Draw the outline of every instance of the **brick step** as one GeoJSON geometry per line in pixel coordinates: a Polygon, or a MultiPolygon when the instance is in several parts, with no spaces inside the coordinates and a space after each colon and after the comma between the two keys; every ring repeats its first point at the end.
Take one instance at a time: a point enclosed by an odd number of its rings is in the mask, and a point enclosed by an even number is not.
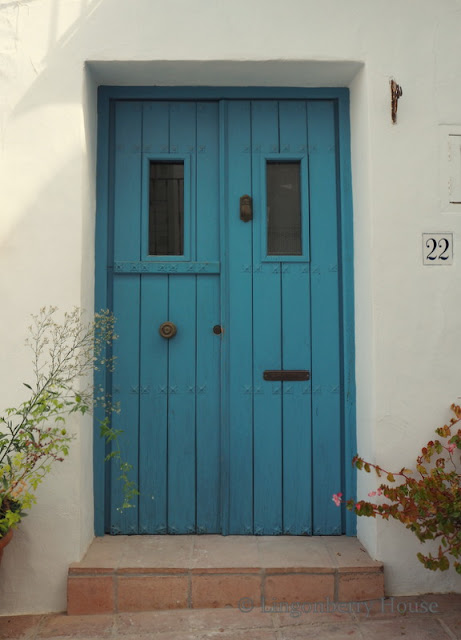
{"type": "Polygon", "coordinates": [[[226,536],[202,535],[198,536],[107,536],[95,539],[83,560],[70,566],[68,577],[68,611],[69,615],[193,608],[232,607],[271,607],[280,603],[305,603],[354,602],[384,598],[384,577],[382,564],[372,560],[356,538],[342,536],[320,537],[292,537],[226,536]]]}

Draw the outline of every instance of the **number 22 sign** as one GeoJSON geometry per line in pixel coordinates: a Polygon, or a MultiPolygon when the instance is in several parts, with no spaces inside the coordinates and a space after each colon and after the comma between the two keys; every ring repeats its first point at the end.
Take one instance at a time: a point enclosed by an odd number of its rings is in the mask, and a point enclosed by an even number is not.
{"type": "Polygon", "coordinates": [[[423,233],[422,236],[423,262],[424,265],[453,265],[453,233],[423,233]]]}

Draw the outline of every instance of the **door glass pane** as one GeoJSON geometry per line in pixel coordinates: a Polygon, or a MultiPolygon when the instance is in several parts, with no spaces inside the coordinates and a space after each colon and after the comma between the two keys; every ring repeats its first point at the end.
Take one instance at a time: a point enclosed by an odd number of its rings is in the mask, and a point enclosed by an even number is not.
{"type": "Polygon", "coordinates": [[[149,255],[183,255],[184,235],[184,162],[160,162],[150,161],[149,188],[149,255]]]}
{"type": "Polygon", "coordinates": [[[302,255],[300,172],[300,162],[279,162],[268,161],[266,167],[267,203],[267,255],[302,255]]]}

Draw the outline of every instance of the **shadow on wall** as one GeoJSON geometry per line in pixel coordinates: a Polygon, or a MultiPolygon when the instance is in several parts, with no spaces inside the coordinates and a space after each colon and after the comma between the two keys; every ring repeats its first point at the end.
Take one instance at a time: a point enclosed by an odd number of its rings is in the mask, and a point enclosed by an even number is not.
{"type": "Polygon", "coordinates": [[[3,2],[0,6],[0,11],[3,11],[8,9],[19,8],[23,7],[35,2],[39,2],[39,0],[27,0],[27,5],[23,2],[21,0],[17,0],[15,1],[7,2],[3,2]]]}
{"type": "Polygon", "coordinates": [[[110,19],[110,6],[106,10],[106,15],[97,16],[97,10],[103,5],[112,4],[106,0],[80,0],[80,14],[62,36],[58,38],[58,23],[60,16],[60,0],[51,0],[45,7],[36,0],[27,0],[27,2],[19,1],[0,5],[0,15],[4,12],[11,12],[11,22],[15,21],[17,28],[17,37],[20,43],[22,22],[34,20],[36,11],[43,15],[48,8],[48,25],[38,23],[44,38],[48,40],[47,53],[43,59],[35,59],[33,50],[25,53],[37,76],[11,112],[13,117],[20,115],[41,105],[67,103],[82,104],[82,74],[85,43],[95,41],[91,38],[101,33],[101,20],[110,19]]]}
{"type": "MultiPolygon", "coordinates": [[[[59,288],[60,295],[60,306],[76,304],[70,291],[66,300],[66,287],[61,287],[60,282],[70,282],[80,270],[80,256],[72,258],[75,252],[69,252],[69,246],[75,247],[74,239],[81,239],[81,219],[76,217],[66,204],[75,192],[76,186],[75,175],[81,164],[81,156],[73,153],[59,170],[53,174],[38,192],[33,192],[28,203],[23,208],[20,216],[16,217],[1,242],[2,263],[8,267],[8,277],[1,279],[0,299],[15,300],[15,308],[18,301],[18,292],[35,291],[34,297],[40,296],[40,305],[56,304],[56,299],[48,299],[59,288]],[[28,258],[35,262],[35,269],[31,271],[31,264],[28,258]],[[47,255],[42,255],[45,248],[47,255]]],[[[14,345],[7,342],[2,345],[4,363],[9,361],[7,353],[11,346],[12,351],[9,355],[14,361],[14,345]]],[[[24,298],[26,314],[31,311],[31,301],[24,298]]],[[[5,325],[8,321],[8,315],[1,320],[5,325]]],[[[35,307],[32,311],[39,311],[35,307]]]]}
{"type": "MultiPolygon", "coordinates": [[[[60,0],[50,0],[46,7],[38,5],[37,0],[26,2],[10,2],[0,7],[0,11],[8,9],[21,29],[21,21],[34,20],[36,10],[43,13],[48,10],[48,23],[38,27],[48,42],[47,55],[38,61],[28,51],[29,61],[38,75],[12,111],[15,117],[41,105],[67,103],[82,104],[83,68],[87,61],[97,84],[148,85],[294,86],[348,86],[363,64],[358,60],[300,60],[272,59],[248,61],[216,60],[184,60],[175,56],[184,50],[170,37],[171,27],[167,17],[158,16],[153,20],[154,11],[150,1],[139,2],[135,11],[126,4],[112,0],[82,0],[79,6],[80,14],[59,38],[58,25],[64,18],[60,0]],[[127,61],[127,52],[133,61],[127,61]],[[120,56],[113,54],[120,51],[120,56]]],[[[200,43],[209,43],[209,22],[201,17],[209,17],[208,8],[198,9],[184,2],[180,8],[175,29],[191,29],[189,22],[193,19],[194,31],[193,45],[196,51],[205,51],[208,58],[212,43],[203,48],[200,43]]],[[[241,23],[228,7],[221,10],[229,13],[231,20],[225,24],[220,20],[224,40],[232,42],[233,34],[238,41],[241,37],[241,23]]],[[[219,44],[219,33],[214,33],[215,42],[219,44]]],[[[251,24],[246,24],[246,30],[251,29],[251,24]]]]}
{"type": "MultiPolygon", "coordinates": [[[[7,271],[7,277],[0,278],[0,300],[6,301],[8,310],[2,317],[2,334],[10,338],[2,341],[2,363],[13,363],[12,367],[3,366],[0,378],[4,377],[0,411],[17,400],[11,397],[9,390],[22,401],[22,381],[28,381],[31,374],[30,352],[23,346],[30,312],[37,312],[40,306],[57,303],[61,309],[70,309],[75,303],[75,274],[79,274],[82,256],[79,251],[69,250],[74,238],[81,238],[81,220],[59,204],[68,200],[75,188],[75,173],[81,162],[80,155],[71,155],[24,207],[1,243],[1,268],[7,271]]],[[[76,480],[74,463],[67,459],[39,491],[38,501],[14,535],[13,540],[3,557],[0,575],[0,613],[25,612],[65,609],[67,568],[79,552],[80,534],[77,504],[81,502],[80,485],[76,480]],[[37,598],[37,589],[42,594],[37,598]]]]}

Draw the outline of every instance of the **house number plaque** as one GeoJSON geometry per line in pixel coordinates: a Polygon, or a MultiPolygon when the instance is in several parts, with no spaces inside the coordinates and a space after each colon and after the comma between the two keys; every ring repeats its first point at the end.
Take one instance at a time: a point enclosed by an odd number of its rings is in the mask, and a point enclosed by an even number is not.
{"type": "Polygon", "coordinates": [[[423,262],[424,265],[453,265],[453,233],[423,233],[422,236],[423,262]]]}

